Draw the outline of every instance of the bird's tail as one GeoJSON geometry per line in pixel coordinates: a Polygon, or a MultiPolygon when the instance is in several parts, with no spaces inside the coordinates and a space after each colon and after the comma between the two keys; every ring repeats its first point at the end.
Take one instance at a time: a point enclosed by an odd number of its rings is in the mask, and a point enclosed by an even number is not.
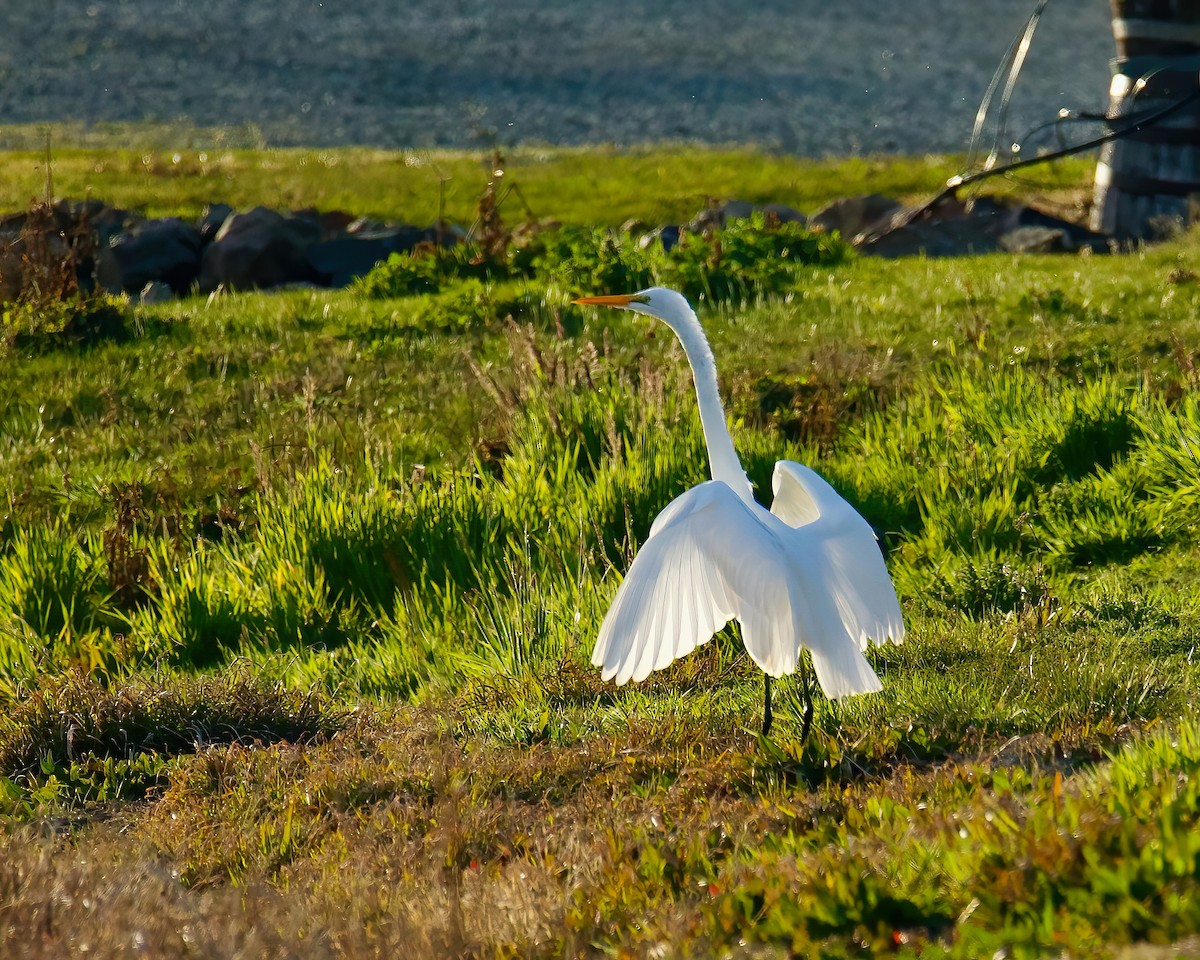
{"type": "Polygon", "coordinates": [[[809,648],[818,681],[825,695],[831,699],[879,691],[882,687],[880,680],[856,644],[842,643],[832,650],[820,650],[809,648]]]}

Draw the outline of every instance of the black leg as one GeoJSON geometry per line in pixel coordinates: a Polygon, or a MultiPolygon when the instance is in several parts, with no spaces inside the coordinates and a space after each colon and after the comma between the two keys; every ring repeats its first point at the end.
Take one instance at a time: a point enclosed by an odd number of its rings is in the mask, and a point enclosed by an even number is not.
{"type": "Polygon", "coordinates": [[[803,678],[803,683],[806,703],[802,726],[801,739],[802,743],[806,742],[810,732],[814,709],[814,703],[807,664],[802,661],[800,668],[803,678]]]}
{"type": "Polygon", "coordinates": [[[764,713],[762,733],[764,737],[769,734],[773,719],[771,707],[771,678],[769,674],[764,674],[764,713]]]}

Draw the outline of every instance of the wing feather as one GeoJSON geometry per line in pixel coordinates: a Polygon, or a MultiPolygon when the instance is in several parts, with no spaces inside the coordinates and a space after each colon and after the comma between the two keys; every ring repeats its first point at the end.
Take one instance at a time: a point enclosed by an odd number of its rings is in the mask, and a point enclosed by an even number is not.
{"type": "Polygon", "coordinates": [[[864,651],[869,643],[902,642],[905,631],[901,610],[872,528],[826,481],[808,467],[789,461],[778,461],[773,478],[775,497],[771,511],[802,534],[797,559],[803,570],[807,588],[814,597],[828,597],[847,633],[864,651]]]}
{"type": "Polygon", "coordinates": [[[680,495],[663,510],[630,567],[603,622],[592,659],[606,679],[639,681],[705,642],[729,620],[736,617],[742,624],[745,646],[758,664],[777,677],[794,668],[796,658],[786,549],[771,528],[722,481],[708,481],[680,495]]]}
{"type": "Polygon", "coordinates": [[[759,666],[774,677],[794,671],[802,648],[810,648],[821,686],[831,698],[877,690],[880,682],[862,652],[870,642],[900,641],[905,633],[901,612],[874,535],[866,521],[822,479],[806,467],[783,460],[775,468],[773,516],[744,502],[724,483],[712,480],[684,493],[662,510],[626,575],[603,622],[592,659],[606,680],[639,681],[705,642],[730,619],[738,618],[747,650],[759,666]]]}

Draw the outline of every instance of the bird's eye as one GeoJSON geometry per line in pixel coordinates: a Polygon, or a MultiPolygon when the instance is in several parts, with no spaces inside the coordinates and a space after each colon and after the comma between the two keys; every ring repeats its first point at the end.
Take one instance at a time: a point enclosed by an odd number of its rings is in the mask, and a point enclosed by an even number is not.
{"type": "Polygon", "coordinates": [[[636,303],[645,304],[649,303],[651,298],[648,294],[635,294],[629,297],[630,303],[636,303]]]}

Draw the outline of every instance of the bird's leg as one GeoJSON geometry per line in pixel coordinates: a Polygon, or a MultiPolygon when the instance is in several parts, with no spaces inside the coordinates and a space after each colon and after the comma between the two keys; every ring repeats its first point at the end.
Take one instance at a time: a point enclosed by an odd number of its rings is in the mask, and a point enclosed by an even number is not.
{"type": "Polygon", "coordinates": [[[771,727],[773,718],[771,706],[771,678],[769,674],[764,674],[764,713],[762,735],[767,737],[771,727]]]}
{"type": "Polygon", "coordinates": [[[808,668],[807,664],[802,661],[801,666],[801,671],[803,678],[803,685],[806,703],[801,732],[801,743],[805,743],[810,732],[814,709],[814,704],[808,668]]]}

